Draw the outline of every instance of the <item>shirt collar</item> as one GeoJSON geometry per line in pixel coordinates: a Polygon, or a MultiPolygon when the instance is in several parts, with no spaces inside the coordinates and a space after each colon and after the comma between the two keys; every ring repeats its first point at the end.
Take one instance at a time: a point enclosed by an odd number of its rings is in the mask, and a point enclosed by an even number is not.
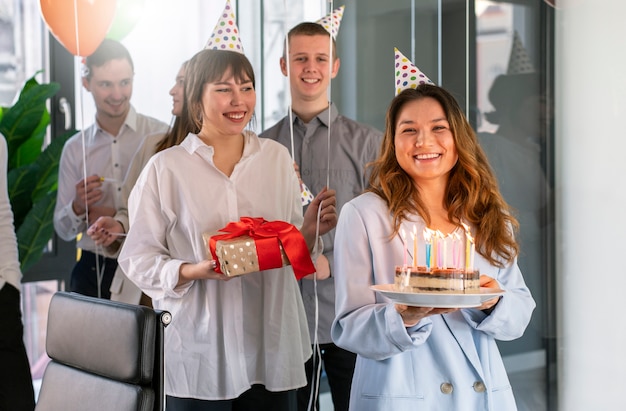
{"type": "MultiPolygon", "coordinates": [[[[138,131],[137,130],[137,122],[138,116],[136,111],[132,105],[131,105],[124,122],[120,129],[119,134],[121,134],[126,125],[134,132],[138,131]]],[[[91,137],[93,138],[98,131],[104,131],[100,126],[97,120],[97,113],[94,117],[94,124],[93,131],[91,137]]],[[[116,135],[112,137],[117,137],[116,135]]]]}
{"type": "Polygon", "coordinates": [[[135,132],[137,131],[137,113],[133,106],[131,105],[128,113],[126,117],[125,122],[124,124],[128,126],[129,128],[135,132]]]}
{"type": "MultiPolygon", "coordinates": [[[[260,141],[257,135],[253,132],[249,130],[244,130],[242,133],[244,137],[244,149],[242,159],[253,155],[261,151],[260,141]]],[[[181,146],[191,154],[192,154],[199,150],[203,150],[205,146],[212,153],[214,149],[212,146],[208,146],[195,134],[189,133],[181,144],[181,146]]]]}
{"type": "MultiPolygon", "coordinates": [[[[329,128],[333,121],[334,122],[338,115],[338,110],[334,103],[331,102],[330,106],[316,115],[315,118],[322,124],[329,128]],[[330,111],[330,122],[329,119],[329,109],[330,111]]],[[[293,120],[295,125],[296,120],[302,121],[295,112],[293,112],[293,120]]]]}

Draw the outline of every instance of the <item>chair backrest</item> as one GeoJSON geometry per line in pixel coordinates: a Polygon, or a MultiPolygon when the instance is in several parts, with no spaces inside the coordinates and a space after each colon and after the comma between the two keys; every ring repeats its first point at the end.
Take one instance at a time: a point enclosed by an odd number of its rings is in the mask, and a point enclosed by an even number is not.
{"type": "Polygon", "coordinates": [[[57,292],[52,298],[49,308],[46,342],[46,351],[51,360],[45,371],[35,411],[160,411],[164,410],[164,390],[163,335],[165,326],[172,320],[169,312],[154,310],[147,307],[100,299],[67,292],[57,292]]]}

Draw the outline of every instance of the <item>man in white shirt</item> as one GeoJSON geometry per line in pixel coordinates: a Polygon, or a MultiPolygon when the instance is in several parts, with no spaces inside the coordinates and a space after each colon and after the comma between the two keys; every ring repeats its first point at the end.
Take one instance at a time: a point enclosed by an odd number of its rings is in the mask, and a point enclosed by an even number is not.
{"type": "Polygon", "coordinates": [[[92,94],[96,107],[95,124],[71,137],[64,147],[60,162],[58,191],[54,219],[55,230],[62,239],[71,241],[81,234],[76,247],[81,249],[81,256],[71,274],[70,290],[87,295],[110,299],[110,286],[117,264],[117,247],[105,249],[97,246],[85,233],[90,224],[101,216],[113,216],[120,205],[120,192],[129,165],[134,154],[146,135],[167,130],[167,124],[153,118],[137,113],[130,103],[134,72],[132,59],[127,49],[117,41],[105,39],[95,52],[86,59],[83,75],[83,87],[92,94]]]}

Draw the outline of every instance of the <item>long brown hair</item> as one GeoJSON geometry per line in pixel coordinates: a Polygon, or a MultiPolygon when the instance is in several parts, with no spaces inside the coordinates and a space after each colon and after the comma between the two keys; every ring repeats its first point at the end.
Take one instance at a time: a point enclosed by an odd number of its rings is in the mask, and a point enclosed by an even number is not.
{"type": "Polygon", "coordinates": [[[476,135],[454,97],[444,89],[433,85],[423,84],[414,89],[406,89],[393,99],[387,111],[386,120],[386,127],[379,158],[372,163],[372,171],[369,191],[377,194],[385,201],[392,214],[394,234],[398,232],[401,222],[411,214],[419,214],[428,226],[431,222],[430,215],[413,180],[398,164],[395,149],[396,124],[399,113],[407,103],[430,97],[439,102],[444,111],[452,133],[458,155],[458,161],[450,172],[448,184],[444,197],[444,205],[447,209],[449,221],[457,224],[467,222],[476,227],[475,241],[477,251],[491,263],[497,266],[503,266],[497,256],[510,263],[519,253],[519,246],[514,237],[519,222],[511,215],[511,209],[500,194],[495,177],[488,163],[487,158],[477,140],[476,135]]]}
{"type": "MultiPolygon", "coordinates": [[[[180,120],[183,115],[184,117],[184,109],[180,116],[176,116],[172,125],[163,137],[157,144],[155,152],[159,152],[166,149],[179,144],[183,141],[190,131],[184,126],[184,122],[180,120]]],[[[184,61],[180,68],[186,72],[186,67],[189,61],[184,61]]],[[[183,90],[183,96],[184,94],[184,88],[183,90]]]]}

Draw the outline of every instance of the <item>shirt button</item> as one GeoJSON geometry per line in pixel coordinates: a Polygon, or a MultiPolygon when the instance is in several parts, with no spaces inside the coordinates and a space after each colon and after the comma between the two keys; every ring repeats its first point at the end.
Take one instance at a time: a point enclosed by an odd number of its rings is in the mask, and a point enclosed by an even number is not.
{"type": "Polygon", "coordinates": [[[441,383],[440,389],[443,394],[451,394],[453,391],[453,385],[450,383],[445,382],[447,383],[441,383]]]}
{"type": "Polygon", "coordinates": [[[114,167],[119,167],[119,165],[120,164],[116,163],[115,162],[114,167]]]}
{"type": "Polygon", "coordinates": [[[483,382],[479,381],[477,381],[473,384],[473,388],[475,392],[480,393],[484,392],[486,389],[486,388],[483,382]]]}

